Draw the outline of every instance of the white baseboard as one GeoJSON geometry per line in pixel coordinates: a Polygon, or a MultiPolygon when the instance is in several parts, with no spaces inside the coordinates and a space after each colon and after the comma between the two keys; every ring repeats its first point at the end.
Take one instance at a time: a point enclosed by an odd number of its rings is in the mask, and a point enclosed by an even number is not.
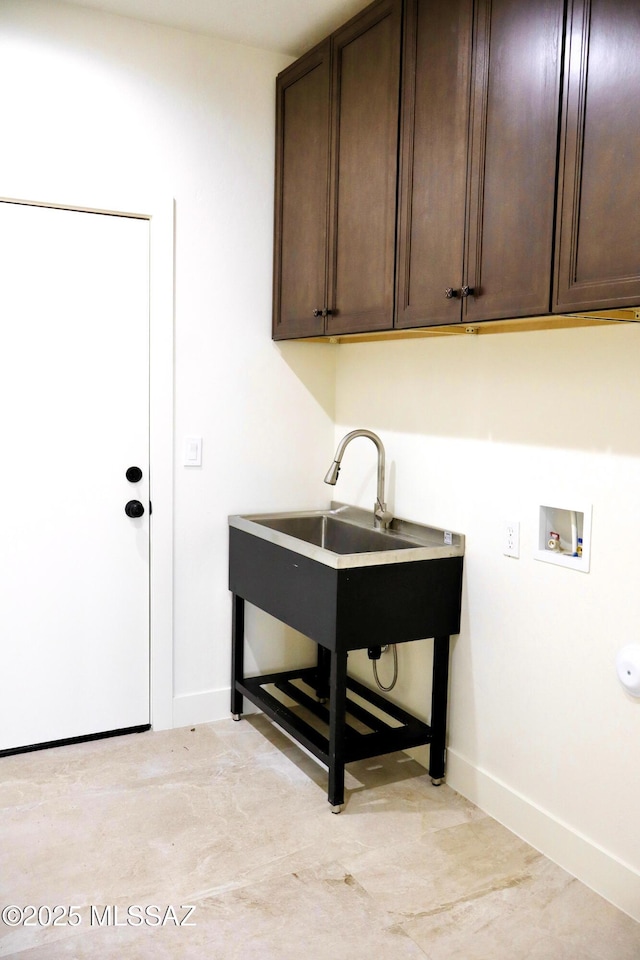
{"type": "MultiPolygon", "coordinates": [[[[189,694],[173,697],[173,727],[177,728],[196,724],[213,722],[218,720],[230,718],[230,688],[217,689],[195,694],[189,694]]],[[[255,707],[245,698],[243,708],[245,714],[257,712],[255,707]]]]}
{"type": "Polygon", "coordinates": [[[447,751],[447,771],[446,780],[448,785],[600,895],[636,920],[640,922],[640,873],[593,842],[484,771],[475,767],[449,747],[447,751]]]}

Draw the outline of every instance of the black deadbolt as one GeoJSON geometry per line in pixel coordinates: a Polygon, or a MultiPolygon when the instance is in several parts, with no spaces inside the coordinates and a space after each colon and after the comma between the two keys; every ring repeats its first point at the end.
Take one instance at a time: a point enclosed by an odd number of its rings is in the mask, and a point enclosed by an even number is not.
{"type": "Polygon", "coordinates": [[[126,479],[132,483],[136,483],[140,481],[142,477],[142,470],[136,466],[132,466],[127,469],[126,474],[126,479]]]}
{"type": "Polygon", "coordinates": [[[144,515],[144,506],[140,501],[136,500],[130,500],[125,506],[125,512],[128,517],[134,518],[138,518],[144,515]]]}

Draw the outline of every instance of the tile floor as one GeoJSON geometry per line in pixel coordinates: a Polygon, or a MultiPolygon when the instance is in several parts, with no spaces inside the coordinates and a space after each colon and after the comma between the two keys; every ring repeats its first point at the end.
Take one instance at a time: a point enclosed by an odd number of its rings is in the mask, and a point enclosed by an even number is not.
{"type": "Polygon", "coordinates": [[[444,785],[434,788],[422,767],[402,753],[348,766],[346,807],[340,816],[332,815],[326,801],[326,773],[261,716],[171,731],[134,735],[0,759],[0,906],[74,906],[72,917],[41,915],[23,914],[31,923],[14,927],[0,920],[0,956],[34,960],[71,958],[181,960],[425,960],[640,960],[640,925],[624,915],[444,785]],[[187,919],[187,904],[196,907],[187,919]]]}

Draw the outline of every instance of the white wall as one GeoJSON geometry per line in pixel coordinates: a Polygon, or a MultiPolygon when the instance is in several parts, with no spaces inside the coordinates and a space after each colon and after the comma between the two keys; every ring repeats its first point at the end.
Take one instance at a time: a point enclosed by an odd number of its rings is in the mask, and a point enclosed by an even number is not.
{"type": "MultiPolygon", "coordinates": [[[[640,919],[640,763],[640,701],[633,701],[620,687],[614,668],[615,653],[625,642],[640,640],[640,432],[635,425],[640,405],[640,326],[622,325],[613,328],[526,333],[338,346],[336,442],[349,428],[366,427],[378,432],[385,443],[390,471],[390,502],[395,514],[466,534],[462,630],[452,647],[448,781],[640,919]],[[573,501],[593,503],[592,570],[587,574],[534,561],[540,504],[570,505],[573,501]],[[521,557],[517,560],[502,556],[503,522],[521,521],[521,557]]],[[[375,492],[375,450],[368,440],[357,440],[346,451],[336,497],[370,506],[375,492]]],[[[401,646],[398,698],[428,718],[430,651],[428,642],[401,646]]],[[[371,681],[370,665],[362,661],[360,668],[371,681]]],[[[391,671],[384,659],[379,671],[391,671]]]]}
{"type": "MultiPolygon", "coordinates": [[[[175,242],[175,508],[174,661],[175,721],[179,724],[228,716],[230,640],[230,599],[227,588],[227,515],[234,512],[313,506],[330,498],[322,480],[333,443],[333,351],[302,344],[277,346],[270,341],[274,139],[274,78],[291,58],[84,9],[23,0],[4,0],[0,6],[0,87],[3,91],[0,196],[15,189],[22,198],[69,203],[92,196],[154,194],[175,198],[176,231],[175,242]],[[182,467],[183,442],[186,434],[204,437],[203,468],[182,467]]],[[[281,657],[282,629],[251,616],[248,627],[252,651],[271,665],[281,657]],[[264,630],[279,643],[262,644],[257,630],[264,630]]]]}

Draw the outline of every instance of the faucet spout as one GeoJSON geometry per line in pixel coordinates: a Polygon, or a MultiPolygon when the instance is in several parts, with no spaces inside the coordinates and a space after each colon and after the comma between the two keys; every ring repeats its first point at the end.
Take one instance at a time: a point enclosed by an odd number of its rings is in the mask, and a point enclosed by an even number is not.
{"type": "Polygon", "coordinates": [[[392,518],[392,514],[388,511],[384,497],[385,475],[385,451],[381,440],[374,432],[364,429],[357,429],[348,433],[339,443],[333,462],[324,478],[324,482],[331,485],[336,485],[343,455],[348,444],[356,437],[366,437],[373,441],[377,449],[378,454],[377,477],[377,487],[376,502],[374,506],[374,526],[378,527],[387,528],[392,518]]]}
{"type": "Polygon", "coordinates": [[[324,479],[324,482],[330,485],[336,485],[340,469],[340,464],[338,461],[334,461],[328,471],[324,479]]]}

